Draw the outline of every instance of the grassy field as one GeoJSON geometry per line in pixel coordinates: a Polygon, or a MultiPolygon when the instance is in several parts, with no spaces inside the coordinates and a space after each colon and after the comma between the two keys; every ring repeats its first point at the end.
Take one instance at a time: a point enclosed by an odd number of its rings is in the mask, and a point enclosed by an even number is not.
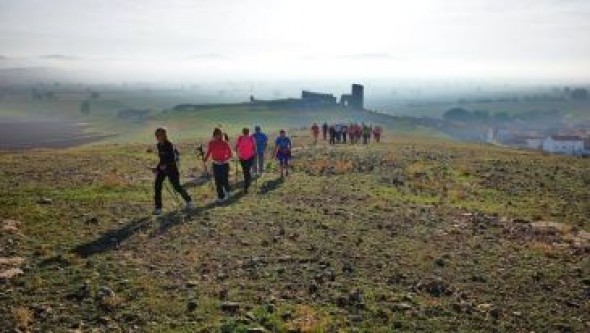
{"type": "MultiPolygon", "coordinates": [[[[209,332],[438,332],[587,332],[590,328],[590,160],[555,156],[388,133],[386,143],[363,146],[311,146],[305,132],[295,132],[294,174],[284,181],[279,178],[273,162],[248,196],[235,187],[231,202],[216,207],[211,185],[189,186],[199,208],[191,212],[180,212],[168,192],[164,194],[166,214],[157,218],[149,215],[152,208],[152,176],[147,168],[157,160],[146,144],[114,144],[55,151],[32,151],[0,155],[0,271],[19,268],[14,277],[1,279],[0,327],[8,331],[209,332]]],[[[180,141],[190,141],[197,118],[169,116],[180,141]]],[[[183,156],[184,179],[203,170],[193,154],[183,156]]],[[[273,114],[260,114],[260,124],[270,127],[276,125],[273,114]]],[[[252,118],[234,118],[237,128],[252,118]]],[[[203,128],[211,127],[218,119],[200,122],[203,128]]],[[[181,150],[189,153],[193,148],[183,143],[181,150]]]]}

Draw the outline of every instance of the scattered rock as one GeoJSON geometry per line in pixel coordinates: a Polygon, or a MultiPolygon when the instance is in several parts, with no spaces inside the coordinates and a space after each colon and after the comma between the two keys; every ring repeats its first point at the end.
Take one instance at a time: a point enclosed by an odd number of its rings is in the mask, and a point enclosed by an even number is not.
{"type": "Polygon", "coordinates": [[[0,257],[0,266],[20,266],[25,263],[25,259],[21,257],[17,257],[5,258],[0,257]]]}
{"type": "Polygon", "coordinates": [[[435,297],[449,296],[453,294],[453,291],[451,287],[439,278],[419,282],[415,287],[417,290],[425,292],[435,297]]]}
{"type": "Polygon", "coordinates": [[[267,331],[263,328],[258,327],[256,328],[249,328],[245,331],[248,333],[263,333],[267,331]]]}
{"type": "Polygon", "coordinates": [[[36,202],[39,204],[44,205],[48,205],[53,204],[53,200],[49,198],[41,198],[36,202]]]}
{"type": "Polygon", "coordinates": [[[355,272],[355,269],[351,262],[346,262],[343,266],[342,270],[344,273],[348,273],[350,274],[355,272]]]}
{"type": "Polygon", "coordinates": [[[98,291],[97,293],[97,297],[100,299],[102,299],[115,296],[115,294],[113,290],[106,286],[101,286],[98,291]]]}
{"type": "Polygon", "coordinates": [[[192,281],[187,281],[185,285],[188,288],[194,288],[198,286],[198,281],[190,280],[192,281]]]}
{"type": "Polygon", "coordinates": [[[20,275],[24,274],[23,270],[19,268],[10,268],[10,269],[0,272],[0,280],[9,280],[14,278],[20,275]]]}
{"type": "Polygon", "coordinates": [[[198,306],[198,304],[196,300],[190,300],[187,304],[187,310],[188,312],[192,312],[196,310],[198,306]]]}
{"type": "Polygon", "coordinates": [[[4,220],[2,230],[7,233],[14,233],[18,232],[21,224],[21,222],[16,220],[4,220]]]}
{"type": "Polygon", "coordinates": [[[309,285],[308,290],[308,292],[311,294],[315,294],[317,293],[319,288],[317,283],[313,282],[309,285]]]}
{"type": "Polygon", "coordinates": [[[442,258],[437,258],[434,262],[436,266],[441,267],[447,266],[446,265],[446,261],[441,257],[442,258]]]}
{"type": "Polygon", "coordinates": [[[392,311],[399,312],[403,312],[411,310],[413,307],[412,305],[408,303],[403,302],[401,303],[396,303],[391,306],[392,311]]]}
{"type": "Polygon", "coordinates": [[[223,302],[220,307],[223,312],[234,314],[238,312],[240,308],[240,307],[239,303],[235,302],[223,302]]]}

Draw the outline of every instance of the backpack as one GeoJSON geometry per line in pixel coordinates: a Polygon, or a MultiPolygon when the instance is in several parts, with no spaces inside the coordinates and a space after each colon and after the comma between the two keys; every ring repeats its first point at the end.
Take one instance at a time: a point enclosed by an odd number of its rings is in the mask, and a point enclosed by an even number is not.
{"type": "Polygon", "coordinates": [[[240,136],[237,143],[238,157],[243,160],[247,160],[251,158],[255,155],[256,149],[256,144],[255,139],[251,136],[240,136]]]}

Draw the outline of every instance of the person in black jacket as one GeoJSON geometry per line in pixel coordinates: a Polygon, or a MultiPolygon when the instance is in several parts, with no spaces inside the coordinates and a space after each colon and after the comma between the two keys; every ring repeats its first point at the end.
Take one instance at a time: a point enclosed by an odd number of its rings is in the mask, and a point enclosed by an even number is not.
{"type": "Polygon", "coordinates": [[[162,211],[162,188],[164,180],[167,176],[175,191],[179,193],[186,202],[186,209],[192,209],[195,207],[190,196],[180,183],[180,175],[177,163],[177,152],[175,147],[168,139],[166,129],[161,127],[155,130],[155,135],[158,142],[157,147],[159,158],[159,162],[156,168],[153,169],[156,176],[155,181],[155,209],[153,213],[155,215],[161,215],[162,211]]]}

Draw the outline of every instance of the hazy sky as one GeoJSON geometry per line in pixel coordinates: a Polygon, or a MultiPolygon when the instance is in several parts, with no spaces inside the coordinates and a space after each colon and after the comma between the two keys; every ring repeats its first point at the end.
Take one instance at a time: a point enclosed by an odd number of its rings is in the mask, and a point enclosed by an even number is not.
{"type": "Polygon", "coordinates": [[[50,66],[111,80],[129,79],[146,80],[185,80],[241,78],[266,79],[334,77],[344,79],[367,78],[527,78],[590,80],[590,0],[358,0],[185,0],[0,0],[0,68],[39,66],[50,66]]]}

